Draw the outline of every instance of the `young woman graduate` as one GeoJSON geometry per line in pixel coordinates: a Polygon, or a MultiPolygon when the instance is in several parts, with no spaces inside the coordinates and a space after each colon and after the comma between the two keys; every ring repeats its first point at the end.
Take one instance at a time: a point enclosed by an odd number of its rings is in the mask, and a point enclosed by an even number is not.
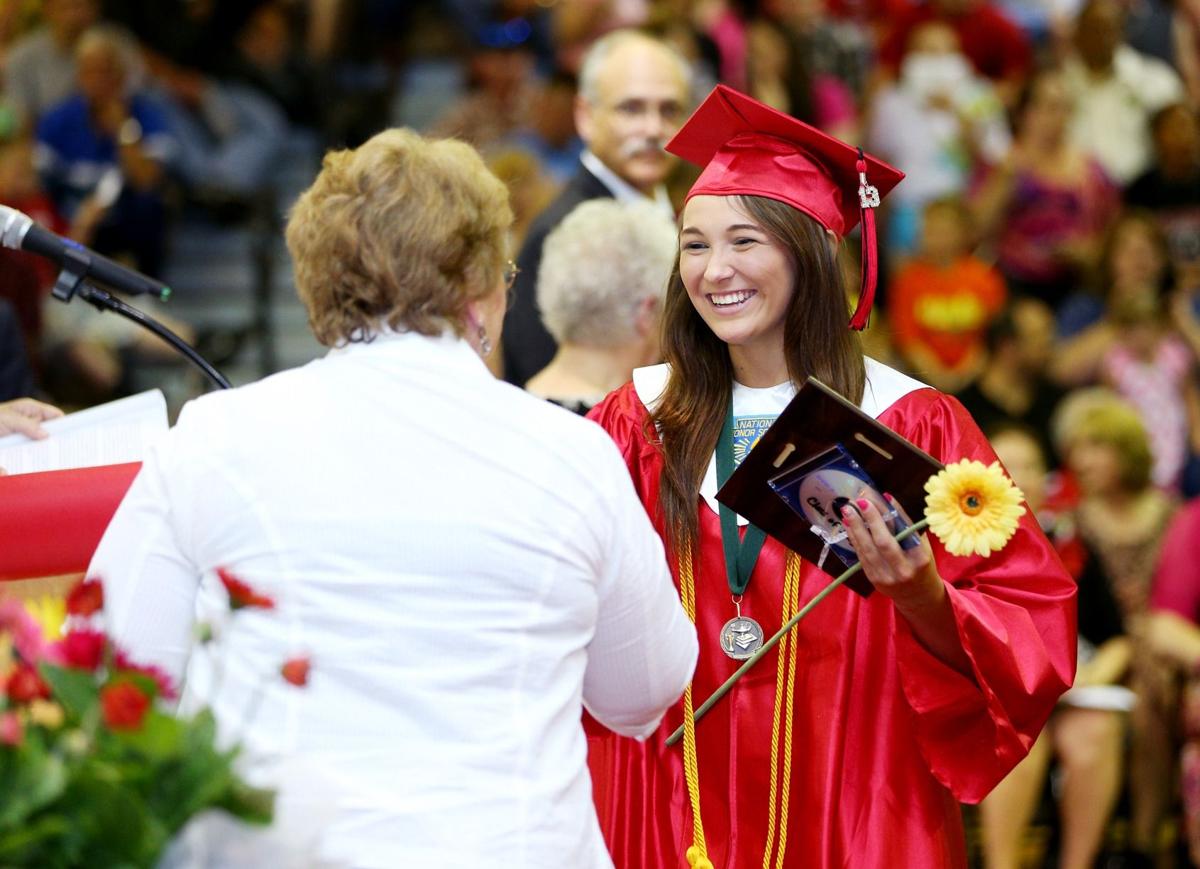
{"type": "MultiPolygon", "coordinates": [[[[618,869],[678,867],[961,867],[967,864],[958,802],[977,802],[1027,753],[1058,697],[1072,682],[1075,660],[1074,584],[1028,513],[1005,548],[987,558],[951,556],[935,538],[905,550],[893,540],[876,505],[861,499],[842,519],[875,592],[865,597],[841,588],[824,601],[695,726],[694,740],[668,747],[665,739],[684,719],[678,703],[655,734],[642,742],[590,728],[590,765],[601,826],[618,869]]],[[[864,356],[857,335],[871,310],[876,268],[872,210],[903,175],[891,167],[730,89],[718,85],[667,148],[703,168],[681,215],[679,256],[664,306],[664,365],[640,370],[590,414],[618,442],[640,496],[667,545],[684,606],[693,610],[702,648],[690,694],[697,706],[740,665],[722,646],[723,627],[735,616],[753,619],[768,637],[830,580],[828,576],[720,505],[714,495],[736,462],[812,374],[942,462],[996,457],[958,401],[864,356]],[[835,259],[836,245],[862,218],[864,285],[852,320],[835,259]]]]}

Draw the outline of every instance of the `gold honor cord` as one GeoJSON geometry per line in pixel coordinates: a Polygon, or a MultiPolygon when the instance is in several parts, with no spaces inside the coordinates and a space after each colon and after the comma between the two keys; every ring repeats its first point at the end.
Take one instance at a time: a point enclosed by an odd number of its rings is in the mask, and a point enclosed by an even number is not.
{"type": "MultiPolygon", "coordinates": [[[[686,857],[689,865],[695,869],[713,869],[711,862],[708,858],[701,814],[694,717],[692,699],[692,682],[688,683],[683,696],[684,714],[684,765],[685,779],[693,815],[693,845],[687,849],[686,857]]],[[[679,560],[681,597],[685,612],[694,625],[696,621],[695,608],[695,594],[691,551],[689,546],[681,552],[679,560]]]]}
{"type": "MultiPolygon", "coordinates": [[[[770,869],[776,824],[777,792],[781,808],[778,821],[779,841],[776,868],[782,869],[786,847],[788,811],[792,766],[792,727],[794,715],[794,686],[797,663],[798,637],[794,629],[781,640],[778,659],[772,728],[770,784],[768,802],[768,828],[763,860],[763,869],[770,869]],[[783,748],[784,756],[781,783],[779,773],[780,721],[783,710],[783,748]]],[[[781,623],[785,623],[798,607],[800,557],[789,551],[786,564],[782,604],[781,623]]]]}
{"type": "MultiPolygon", "coordinates": [[[[786,847],[788,814],[792,768],[792,727],[794,715],[794,691],[798,644],[795,631],[783,637],[779,653],[772,727],[770,789],[768,801],[768,829],[763,861],[764,869],[770,869],[771,857],[775,850],[775,832],[779,832],[776,868],[782,869],[786,847]],[[779,757],[781,741],[783,745],[783,764],[780,770],[779,757]]],[[[687,849],[687,862],[696,869],[711,869],[712,864],[708,857],[701,814],[698,765],[691,682],[684,691],[683,751],[685,780],[693,817],[693,845],[687,849]]],[[[783,588],[781,621],[786,622],[798,606],[800,559],[795,553],[788,551],[783,588]]],[[[691,550],[680,553],[679,562],[681,601],[690,620],[695,624],[696,604],[691,550]]]]}

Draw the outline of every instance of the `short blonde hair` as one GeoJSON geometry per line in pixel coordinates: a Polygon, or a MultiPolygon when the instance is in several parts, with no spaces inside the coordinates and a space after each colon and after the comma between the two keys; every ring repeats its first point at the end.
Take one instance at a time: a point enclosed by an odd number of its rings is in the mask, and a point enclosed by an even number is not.
{"type": "Polygon", "coordinates": [[[317,340],[328,346],[372,339],[383,325],[397,331],[439,336],[448,327],[462,335],[466,305],[495,290],[506,254],[507,233],[513,220],[506,188],[486,167],[476,150],[460,141],[427,139],[408,129],[391,129],[376,135],[356,149],[329,152],[313,185],[303,193],[291,211],[285,238],[293,260],[295,282],[317,340]]]}
{"type": "Polygon", "coordinates": [[[1127,491],[1136,492],[1148,487],[1152,481],[1153,455],[1146,427],[1136,408],[1111,389],[1099,386],[1073,391],[1060,403],[1054,414],[1053,434],[1059,454],[1067,458],[1071,447],[1082,441],[1106,445],[1113,448],[1118,457],[1120,485],[1127,491]]]}
{"type": "Polygon", "coordinates": [[[537,299],[545,326],[557,342],[601,346],[617,346],[636,338],[636,313],[648,297],[661,303],[678,248],[674,223],[650,203],[620,203],[609,198],[582,202],[550,233],[545,242],[537,278],[537,299]]]}

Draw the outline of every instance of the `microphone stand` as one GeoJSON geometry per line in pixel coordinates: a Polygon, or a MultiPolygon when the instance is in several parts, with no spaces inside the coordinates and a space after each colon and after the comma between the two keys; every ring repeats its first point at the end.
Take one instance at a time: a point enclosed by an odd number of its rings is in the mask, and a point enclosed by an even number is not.
{"type": "Polygon", "coordinates": [[[76,294],[100,311],[108,310],[115,312],[149,330],[164,340],[200,369],[222,389],[232,388],[230,382],[192,347],[175,333],[140,310],[126,303],[109,292],[93,285],[85,279],[90,265],[90,260],[86,253],[68,248],[64,251],[63,266],[52,290],[52,295],[67,304],[76,294]]]}

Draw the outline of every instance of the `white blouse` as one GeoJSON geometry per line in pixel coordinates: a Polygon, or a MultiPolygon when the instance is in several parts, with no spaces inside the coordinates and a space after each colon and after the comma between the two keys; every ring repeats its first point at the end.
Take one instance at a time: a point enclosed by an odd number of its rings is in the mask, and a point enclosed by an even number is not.
{"type": "Polygon", "coordinates": [[[182,707],[212,703],[225,739],[243,739],[251,780],[280,788],[276,823],[268,833],[230,832],[185,837],[194,863],[268,865],[610,867],[592,805],[581,707],[618,732],[638,737],[651,733],[691,676],[697,653],[696,636],[673,587],[662,549],[614,445],[598,426],[492,378],[468,344],[455,338],[387,335],[243,388],[207,395],[187,405],[167,439],[151,452],[100,544],[89,572],[104,580],[110,631],[134,658],[187,678],[182,707]],[[276,610],[226,613],[226,597],[213,571],[223,565],[276,601],[276,610]],[[307,689],[292,688],[277,676],[283,659],[310,654],[313,672],[307,689]],[[216,646],[189,655],[197,618],[217,624],[216,646]]]}

